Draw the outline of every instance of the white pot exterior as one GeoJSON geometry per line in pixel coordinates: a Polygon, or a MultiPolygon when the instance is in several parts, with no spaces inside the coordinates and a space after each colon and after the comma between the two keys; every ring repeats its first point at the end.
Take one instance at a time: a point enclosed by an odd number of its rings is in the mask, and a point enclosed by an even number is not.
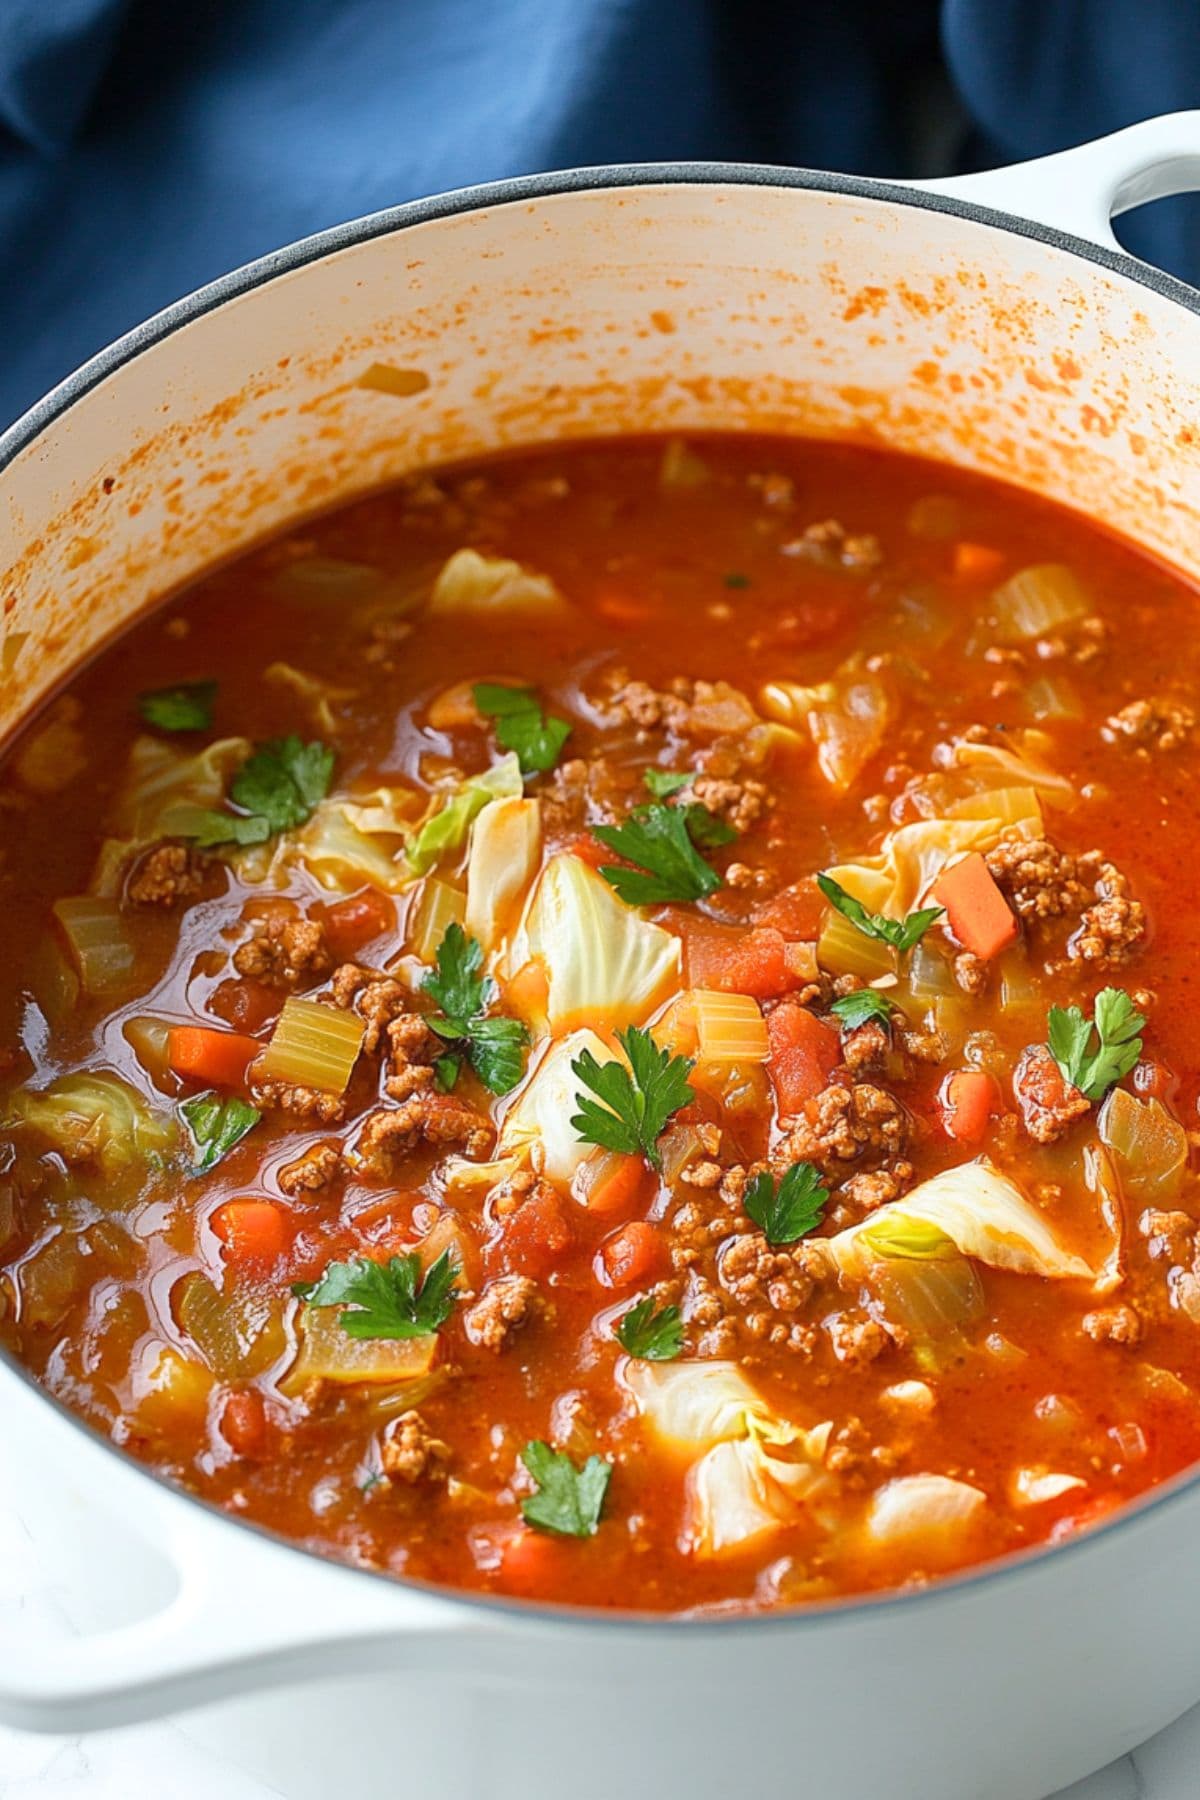
{"type": "MultiPolygon", "coordinates": [[[[877,442],[996,474],[1088,512],[1200,576],[1200,322],[1197,295],[1116,255],[904,189],[780,172],[691,170],[537,180],[408,209],[325,238],[231,279],[119,345],[0,442],[2,629],[25,638],[0,700],[0,732],[10,727],[88,651],[167,589],[303,511],[343,501],[424,462],[548,438],[667,428],[800,431],[877,442]],[[353,386],[372,360],[423,371],[430,385],[404,400],[353,386]]],[[[0,1717],[39,1729],[88,1729],[296,1681],[353,1672],[354,1684],[221,1705],[205,1722],[292,1796],[329,1794],[352,1760],[362,1790],[526,1795],[534,1766],[568,1766],[580,1800],[625,1791],[704,1796],[737,1786],[855,1800],[870,1792],[935,1800],[1032,1800],[1118,1755],[1181,1712],[1200,1693],[1200,1611],[1194,1600],[1200,1485],[1182,1482],[1085,1541],[922,1594],[814,1613],[688,1625],[597,1620],[453,1600],[331,1566],[208,1512],[120,1459],[0,1362],[0,1430],[45,1542],[91,1567],[95,1622],[133,1621],[66,1646],[0,1639],[0,1717]],[[155,1551],[136,1559],[117,1548],[131,1526],[155,1551]]],[[[1072,202],[1098,237],[1111,207],[1194,183],[1200,172],[1200,114],[1146,125],[1040,166],[982,178],[989,204],[1018,203],[1061,225],[1072,202]]]]}

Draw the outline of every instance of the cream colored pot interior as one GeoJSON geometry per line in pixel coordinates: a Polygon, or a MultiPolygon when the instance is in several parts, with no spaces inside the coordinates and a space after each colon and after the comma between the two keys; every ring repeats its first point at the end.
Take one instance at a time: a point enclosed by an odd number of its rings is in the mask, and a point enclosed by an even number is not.
{"type": "Polygon", "coordinates": [[[20,453],[4,475],[0,730],[8,731],[83,655],[165,591],[287,521],[354,496],[418,465],[535,440],[654,429],[751,428],[854,438],[964,464],[1047,494],[1089,513],[1194,573],[1200,565],[1200,380],[1193,319],[1178,302],[1047,242],[914,203],[797,187],[666,183],[532,196],[421,221],[308,261],[173,330],[100,381],[20,453]],[[404,397],[356,385],[373,361],[413,373],[404,397]]]}

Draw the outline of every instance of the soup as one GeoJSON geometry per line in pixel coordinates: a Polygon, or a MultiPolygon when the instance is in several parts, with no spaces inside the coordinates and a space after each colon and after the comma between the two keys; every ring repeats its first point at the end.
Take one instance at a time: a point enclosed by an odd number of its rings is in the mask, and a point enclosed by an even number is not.
{"type": "Polygon", "coordinates": [[[1193,1168],[1200,1043],[1194,982],[1192,845],[1200,825],[1192,588],[1086,522],[996,484],[878,451],[793,440],[720,437],[551,447],[423,476],[297,529],[175,595],[82,670],[10,749],[3,769],[5,958],[0,977],[0,1334],[12,1353],[97,1430],[190,1491],[306,1545],[367,1567],[482,1591],[647,1610],[770,1608],[913,1583],[1083,1530],[1200,1456],[1200,1211],[1193,1168]]]}

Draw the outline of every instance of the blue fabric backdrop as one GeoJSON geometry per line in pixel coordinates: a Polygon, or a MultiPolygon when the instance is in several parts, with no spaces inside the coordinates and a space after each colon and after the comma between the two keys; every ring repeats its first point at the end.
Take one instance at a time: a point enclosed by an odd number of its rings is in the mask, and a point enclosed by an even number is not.
{"type": "MultiPolygon", "coordinates": [[[[903,6],[848,0],[829,6],[774,0],[191,0],[0,0],[0,424],[9,420],[106,340],[208,279],[290,239],[358,214],[457,185],[578,163],[715,157],[813,165],[881,175],[915,173],[932,140],[961,168],[1042,153],[1162,110],[1200,103],[1200,8],[1191,0],[917,0],[903,6]]],[[[1200,277],[1200,213],[1174,202],[1143,214],[1133,246],[1190,278],[1200,277]]]]}

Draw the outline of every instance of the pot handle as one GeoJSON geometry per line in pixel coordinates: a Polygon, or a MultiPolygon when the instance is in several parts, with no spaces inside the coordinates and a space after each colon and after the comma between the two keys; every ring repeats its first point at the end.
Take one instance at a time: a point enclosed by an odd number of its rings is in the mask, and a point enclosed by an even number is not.
{"type": "Polygon", "coordinates": [[[511,1654],[511,1630],[498,1629],[475,1609],[312,1558],[306,1564],[295,1549],[242,1529],[194,1516],[169,1548],[179,1583],[162,1610],[128,1624],[82,1637],[50,1636],[0,1627],[0,1721],[31,1731],[73,1733],[128,1724],[291,1681],[407,1666],[430,1672],[451,1663],[460,1670],[489,1664],[489,1646],[506,1636],[511,1654]]]}
{"type": "Polygon", "coordinates": [[[1111,218],[1145,203],[1200,188],[1200,109],[1154,117],[1096,140],[1052,155],[968,176],[911,183],[917,189],[988,206],[1091,241],[1127,255],[1111,230],[1111,218]]]}

